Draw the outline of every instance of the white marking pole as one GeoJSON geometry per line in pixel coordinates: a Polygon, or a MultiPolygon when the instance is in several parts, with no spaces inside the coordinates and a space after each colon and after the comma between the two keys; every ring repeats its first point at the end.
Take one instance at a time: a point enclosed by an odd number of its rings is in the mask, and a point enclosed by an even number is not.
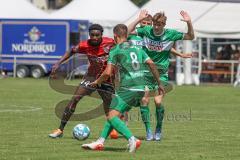
{"type": "MultiPolygon", "coordinates": [[[[190,58],[186,58],[188,59],[184,59],[184,84],[192,84],[192,73],[191,68],[192,70],[192,64],[190,63],[192,63],[190,58]]],[[[192,53],[192,41],[184,41],[183,44],[183,52],[186,53],[192,53]]]]}

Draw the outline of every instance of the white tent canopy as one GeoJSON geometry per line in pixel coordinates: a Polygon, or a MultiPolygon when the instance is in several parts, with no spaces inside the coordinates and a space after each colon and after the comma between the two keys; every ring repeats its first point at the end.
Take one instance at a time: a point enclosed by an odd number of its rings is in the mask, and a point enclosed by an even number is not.
{"type": "Polygon", "coordinates": [[[25,0],[3,0],[0,6],[0,18],[9,19],[42,19],[47,18],[48,15],[49,14],[39,9],[33,5],[29,2],[25,0]]]}
{"type": "MultiPolygon", "coordinates": [[[[216,3],[210,2],[204,2],[198,1],[198,2],[182,0],[151,0],[140,9],[146,9],[152,15],[160,11],[164,11],[167,17],[167,21],[166,28],[172,28],[177,29],[181,31],[186,31],[187,26],[185,22],[180,21],[181,18],[180,11],[183,10],[187,11],[190,15],[192,19],[193,23],[203,16],[205,13],[216,5],[216,3]]],[[[128,24],[132,22],[138,15],[135,15],[125,22],[128,24]]]]}
{"type": "Polygon", "coordinates": [[[112,0],[73,0],[71,3],[59,10],[51,14],[50,17],[54,19],[65,19],[84,20],[88,20],[93,23],[98,23],[104,26],[105,30],[105,34],[108,32],[109,35],[112,31],[112,27],[118,23],[122,23],[127,20],[130,16],[135,15],[138,10],[138,8],[129,0],[116,0],[118,1],[112,0]],[[107,32],[106,29],[107,29],[109,30],[107,32]]]}
{"type": "Polygon", "coordinates": [[[216,7],[215,7],[200,19],[195,23],[194,27],[198,37],[219,38],[234,38],[239,39],[240,37],[240,13],[239,15],[240,9],[240,4],[238,3],[218,3],[216,7]]]}

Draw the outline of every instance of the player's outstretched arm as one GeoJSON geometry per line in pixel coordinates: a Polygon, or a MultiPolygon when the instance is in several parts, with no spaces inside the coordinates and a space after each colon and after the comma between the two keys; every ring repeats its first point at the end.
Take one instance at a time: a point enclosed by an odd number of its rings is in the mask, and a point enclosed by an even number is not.
{"type": "Polygon", "coordinates": [[[96,87],[98,85],[99,85],[104,81],[105,81],[111,76],[113,68],[113,65],[112,64],[108,64],[106,68],[99,78],[93,82],[89,84],[91,85],[89,86],[96,87]]]}
{"type": "Polygon", "coordinates": [[[182,58],[192,58],[193,56],[193,54],[184,53],[180,53],[176,50],[173,48],[171,48],[171,52],[173,55],[178,56],[182,58]]]}
{"type": "Polygon", "coordinates": [[[146,10],[141,10],[139,15],[137,19],[132,22],[128,27],[128,34],[136,34],[135,29],[138,23],[141,23],[139,22],[148,16],[148,11],[146,10]]]}
{"type": "Polygon", "coordinates": [[[151,59],[148,59],[146,62],[150,69],[150,70],[152,73],[158,84],[159,88],[159,94],[164,95],[165,93],[165,91],[161,84],[160,79],[159,80],[160,75],[155,64],[154,63],[151,59]]]}
{"type": "Polygon", "coordinates": [[[71,56],[72,55],[70,51],[67,51],[56,64],[53,65],[52,69],[51,74],[54,74],[59,67],[64,61],[68,60],[71,56]]]}
{"type": "Polygon", "coordinates": [[[188,32],[185,34],[183,39],[186,40],[193,40],[194,38],[194,31],[193,26],[191,20],[191,18],[187,12],[183,11],[180,12],[180,13],[182,17],[181,21],[183,21],[187,23],[188,28],[188,32]]]}

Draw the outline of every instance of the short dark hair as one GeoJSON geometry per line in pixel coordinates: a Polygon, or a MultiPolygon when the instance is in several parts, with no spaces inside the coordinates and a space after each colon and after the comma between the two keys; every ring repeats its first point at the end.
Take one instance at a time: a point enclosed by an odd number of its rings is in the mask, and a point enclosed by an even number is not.
{"type": "Polygon", "coordinates": [[[97,24],[92,24],[89,28],[89,32],[92,30],[98,30],[102,32],[103,32],[103,27],[101,25],[97,24]]]}
{"type": "Polygon", "coordinates": [[[119,24],[115,26],[113,30],[114,34],[118,36],[119,37],[125,37],[126,38],[128,34],[128,29],[126,25],[124,24],[119,24]]]}

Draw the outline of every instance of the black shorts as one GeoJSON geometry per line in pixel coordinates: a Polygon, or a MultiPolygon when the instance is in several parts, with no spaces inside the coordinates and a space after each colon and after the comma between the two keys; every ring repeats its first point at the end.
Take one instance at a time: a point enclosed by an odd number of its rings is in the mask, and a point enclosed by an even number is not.
{"type": "Polygon", "coordinates": [[[90,94],[95,91],[97,91],[99,95],[100,95],[102,99],[104,104],[109,105],[110,105],[112,100],[112,96],[115,92],[113,85],[112,85],[108,83],[103,83],[99,86],[95,88],[94,88],[90,86],[89,85],[89,84],[94,81],[92,81],[85,79],[83,79],[80,84],[80,87],[82,87],[88,90],[89,94],[90,94]]]}

